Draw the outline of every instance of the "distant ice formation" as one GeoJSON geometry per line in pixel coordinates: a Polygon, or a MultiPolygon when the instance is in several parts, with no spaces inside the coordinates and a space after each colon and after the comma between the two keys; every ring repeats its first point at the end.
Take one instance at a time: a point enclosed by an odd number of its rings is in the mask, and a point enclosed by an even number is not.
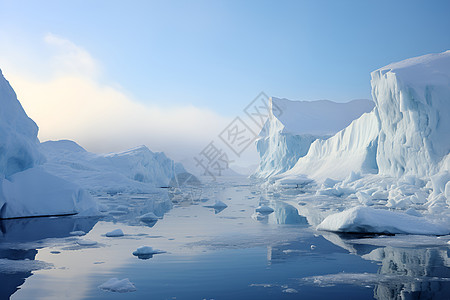
{"type": "Polygon", "coordinates": [[[293,101],[272,97],[269,104],[270,112],[269,118],[266,122],[257,142],[257,150],[261,158],[259,166],[254,175],[255,177],[266,178],[286,171],[293,167],[299,158],[307,154],[311,144],[316,140],[325,140],[335,133],[349,125],[351,121],[357,118],[366,112],[370,112],[374,108],[374,103],[369,100],[354,100],[347,103],[338,103],[326,100],[314,101],[293,101]]]}
{"type": "Polygon", "coordinates": [[[150,192],[156,187],[167,187],[170,181],[176,174],[186,172],[180,163],[176,163],[161,152],[155,153],[150,150],[145,146],[141,146],[122,152],[103,154],[97,154],[89,152],[73,141],[65,140],[58,141],[48,141],[40,144],[40,151],[47,157],[47,161],[43,166],[48,172],[76,183],[87,190],[95,192],[107,192],[111,193],[124,192],[150,192]]]}

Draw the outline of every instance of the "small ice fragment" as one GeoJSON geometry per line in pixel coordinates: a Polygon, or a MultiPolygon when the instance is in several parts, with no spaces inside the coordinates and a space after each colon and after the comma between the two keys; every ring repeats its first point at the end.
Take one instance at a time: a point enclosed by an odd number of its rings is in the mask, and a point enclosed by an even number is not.
{"type": "Polygon", "coordinates": [[[298,291],[292,288],[287,288],[281,291],[284,293],[298,293],[298,291]]]}
{"type": "Polygon", "coordinates": [[[140,259],[147,259],[152,258],[154,254],[158,254],[162,253],[162,251],[151,248],[153,247],[146,246],[142,246],[140,247],[132,253],[133,255],[138,257],[140,259]]]}
{"type": "Polygon", "coordinates": [[[78,236],[82,236],[86,234],[84,231],[73,231],[69,233],[71,234],[70,235],[78,236]]]}
{"type": "Polygon", "coordinates": [[[140,220],[145,223],[151,223],[157,221],[159,219],[153,212],[149,212],[139,217],[140,220]]]}
{"type": "Polygon", "coordinates": [[[106,237],[119,237],[124,236],[124,234],[122,230],[120,229],[116,229],[112,231],[106,233],[106,237]]]}
{"type": "Polygon", "coordinates": [[[269,214],[275,211],[274,210],[274,209],[270,207],[265,205],[261,205],[256,208],[256,212],[265,214],[269,214]]]}
{"type": "Polygon", "coordinates": [[[311,250],[313,250],[317,247],[314,245],[312,245],[310,246],[311,250]]]}
{"type": "Polygon", "coordinates": [[[83,240],[81,239],[76,242],[81,246],[92,246],[97,244],[97,242],[96,241],[88,240],[83,240]]]}
{"type": "Polygon", "coordinates": [[[134,284],[130,282],[128,278],[127,278],[120,280],[117,278],[112,278],[107,281],[99,286],[98,287],[98,288],[106,291],[123,293],[128,292],[132,292],[136,291],[134,284]]]}
{"type": "Polygon", "coordinates": [[[223,202],[219,200],[219,201],[216,202],[213,207],[216,208],[224,208],[228,206],[223,202]]]}

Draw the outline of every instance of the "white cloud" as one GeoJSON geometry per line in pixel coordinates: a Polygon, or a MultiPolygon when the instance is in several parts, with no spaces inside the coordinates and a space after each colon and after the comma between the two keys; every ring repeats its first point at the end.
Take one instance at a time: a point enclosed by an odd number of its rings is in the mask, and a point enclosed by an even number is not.
{"type": "MultiPolygon", "coordinates": [[[[32,74],[14,70],[14,63],[9,62],[4,74],[13,86],[26,112],[40,127],[39,135],[40,141],[64,139],[75,140],[90,151],[99,152],[117,151],[144,144],[154,151],[164,151],[176,159],[191,158],[204,148],[231,121],[207,109],[188,106],[168,108],[156,105],[147,105],[133,99],[112,85],[101,84],[98,78],[101,74],[99,64],[87,51],[68,40],[49,34],[44,39],[46,44],[51,45],[54,52],[47,64],[52,67],[51,76],[40,77],[36,67],[30,66],[29,70],[36,70],[32,74]]],[[[153,99],[155,103],[162,103],[163,99],[153,99]]]]}
{"type": "Polygon", "coordinates": [[[93,58],[86,50],[79,46],[68,40],[50,33],[47,33],[44,38],[45,43],[50,46],[53,53],[52,61],[54,70],[59,73],[78,74],[84,76],[97,76],[100,72],[98,63],[93,58]]]}

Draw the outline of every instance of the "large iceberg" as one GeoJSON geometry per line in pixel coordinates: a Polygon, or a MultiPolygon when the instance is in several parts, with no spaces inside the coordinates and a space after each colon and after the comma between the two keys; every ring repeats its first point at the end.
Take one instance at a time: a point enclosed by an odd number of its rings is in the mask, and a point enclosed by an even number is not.
{"type": "Polygon", "coordinates": [[[73,141],[65,140],[58,141],[48,141],[40,144],[40,149],[47,158],[46,162],[43,166],[48,172],[71,181],[92,192],[107,192],[111,193],[122,192],[151,192],[156,188],[168,186],[169,182],[177,174],[185,172],[184,168],[180,163],[176,163],[170,159],[163,153],[155,153],[151,151],[145,146],[141,146],[122,152],[103,154],[97,154],[89,152],[73,141]]]}
{"type": "MultiPolygon", "coordinates": [[[[391,64],[372,72],[372,93],[375,104],[373,111],[364,114],[354,121],[350,125],[326,140],[317,140],[312,143],[307,154],[299,159],[291,169],[275,177],[278,184],[295,183],[299,186],[306,182],[315,187],[315,196],[345,199],[344,209],[348,209],[356,204],[378,208],[402,211],[446,224],[450,221],[450,50],[442,53],[426,55],[391,64]]],[[[418,225],[410,227],[409,232],[417,232],[418,225]]],[[[351,223],[347,226],[357,227],[357,222],[351,223]]]]}
{"type": "MultiPolygon", "coordinates": [[[[376,105],[373,111],[363,115],[337,134],[325,141],[315,141],[306,155],[298,160],[295,166],[282,176],[293,176],[304,174],[320,183],[328,177],[341,181],[353,172],[366,173],[376,173],[397,178],[407,175],[430,179],[435,174],[448,172],[450,144],[450,50],[443,53],[427,55],[392,64],[371,73],[372,94],[376,105]]],[[[439,183],[445,186],[446,182],[439,183]]]]}
{"type": "Polygon", "coordinates": [[[269,104],[269,117],[260,133],[257,143],[257,150],[260,156],[260,164],[254,175],[256,177],[265,178],[285,172],[294,166],[299,158],[307,154],[311,144],[316,140],[322,141],[327,139],[332,135],[349,125],[351,121],[359,117],[365,112],[369,112],[374,108],[374,103],[369,100],[354,100],[347,103],[338,103],[326,100],[312,101],[293,101],[271,97],[269,104]]]}
{"type": "Polygon", "coordinates": [[[63,179],[50,174],[39,166],[45,159],[40,153],[38,147],[39,142],[37,137],[38,127],[25,113],[13,89],[0,71],[0,219],[36,216],[83,214],[87,215],[98,213],[97,204],[90,195],[79,187],[63,179]]]}

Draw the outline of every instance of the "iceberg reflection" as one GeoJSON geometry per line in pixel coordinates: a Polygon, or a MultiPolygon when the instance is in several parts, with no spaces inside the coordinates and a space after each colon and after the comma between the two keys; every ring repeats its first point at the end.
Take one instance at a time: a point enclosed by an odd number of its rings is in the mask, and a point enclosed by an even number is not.
{"type": "Polygon", "coordinates": [[[32,275],[32,271],[49,267],[45,262],[35,260],[38,248],[44,246],[44,239],[55,238],[62,238],[69,237],[71,232],[78,231],[89,232],[97,222],[99,218],[59,217],[46,217],[44,218],[30,218],[20,219],[0,220],[0,280],[1,284],[0,295],[0,299],[9,299],[19,288],[26,281],[24,280],[32,275]]]}
{"type": "Polygon", "coordinates": [[[364,259],[376,262],[380,265],[377,274],[348,274],[342,273],[315,277],[305,279],[321,285],[332,284],[345,284],[374,285],[374,298],[382,300],[407,299],[447,299],[450,294],[450,260],[449,249],[444,243],[432,245],[426,245],[414,246],[413,236],[405,246],[393,247],[388,244],[399,237],[363,239],[358,244],[358,239],[352,239],[347,236],[342,236],[335,234],[326,234],[325,238],[335,244],[347,250],[360,256],[364,259]],[[384,246],[376,245],[382,240],[386,240],[384,246]],[[370,245],[372,239],[374,245],[370,245]]]}

